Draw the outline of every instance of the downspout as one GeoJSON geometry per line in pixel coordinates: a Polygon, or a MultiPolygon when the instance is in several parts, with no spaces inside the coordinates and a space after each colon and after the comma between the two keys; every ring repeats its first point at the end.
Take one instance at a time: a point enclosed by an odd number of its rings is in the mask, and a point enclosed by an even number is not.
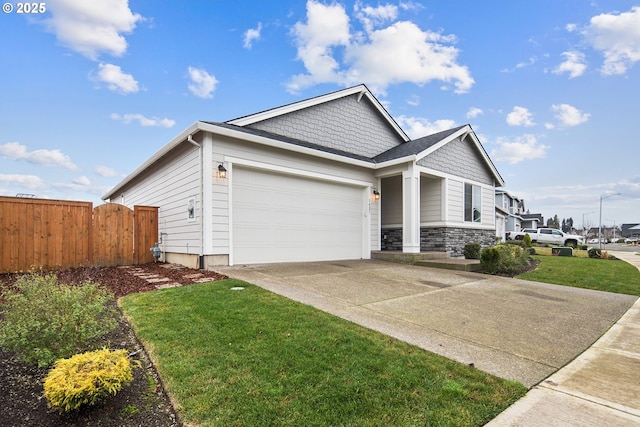
{"type": "Polygon", "coordinates": [[[191,133],[187,137],[187,141],[195,146],[199,148],[198,155],[199,156],[200,172],[199,182],[200,190],[200,251],[197,268],[204,269],[204,211],[203,213],[204,205],[204,190],[203,181],[204,175],[203,166],[203,145],[193,140],[191,133]]]}

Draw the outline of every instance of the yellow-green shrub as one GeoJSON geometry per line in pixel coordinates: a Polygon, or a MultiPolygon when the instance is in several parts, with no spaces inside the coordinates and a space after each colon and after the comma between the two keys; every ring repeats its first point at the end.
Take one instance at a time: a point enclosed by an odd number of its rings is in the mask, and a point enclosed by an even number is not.
{"type": "Polygon", "coordinates": [[[88,352],[76,355],[70,358],[58,360],[48,374],[44,382],[44,395],[47,400],[49,407],[57,409],[62,412],[72,411],[83,405],[93,405],[103,398],[117,393],[124,386],[130,384],[133,378],[132,373],[132,363],[126,350],[113,350],[105,349],[88,352]]]}

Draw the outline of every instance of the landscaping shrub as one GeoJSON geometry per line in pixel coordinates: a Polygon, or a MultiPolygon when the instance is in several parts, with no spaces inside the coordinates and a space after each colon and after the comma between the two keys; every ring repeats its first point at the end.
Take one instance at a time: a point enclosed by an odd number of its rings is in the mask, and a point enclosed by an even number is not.
{"type": "Polygon", "coordinates": [[[529,234],[525,234],[523,238],[523,241],[526,247],[531,247],[532,244],[530,235],[529,234]]]}
{"type": "Polygon", "coordinates": [[[597,248],[592,248],[588,249],[588,257],[591,258],[602,258],[602,253],[601,249],[597,248]]]}
{"type": "Polygon", "coordinates": [[[480,261],[482,269],[486,272],[492,274],[496,273],[498,268],[500,255],[499,251],[496,246],[492,247],[489,247],[482,250],[480,256],[480,261]]]}
{"type": "Polygon", "coordinates": [[[57,359],[67,357],[86,349],[91,340],[98,338],[113,330],[116,326],[116,311],[112,303],[113,297],[107,290],[92,282],[88,281],[78,286],[58,284],[56,275],[52,274],[46,275],[30,274],[20,277],[16,283],[17,292],[3,291],[2,298],[6,301],[2,306],[4,321],[0,323],[0,345],[6,348],[17,352],[23,360],[32,363],[37,363],[39,367],[49,366],[57,359]]]}
{"type": "Polygon", "coordinates": [[[464,251],[464,255],[465,259],[480,259],[481,245],[477,243],[467,243],[465,246],[464,251]]]}
{"type": "Polygon", "coordinates": [[[486,248],[482,250],[480,258],[482,269],[486,272],[492,274],[513,275],[521,272],[528,267],[530,259],[530,254],[529,249],[524,249],[521,245],[513,244],[503,244],[490,248],[486,248]]]}
{"type": "Polygon", "coordinates": [[[78,409],[83,405],[93,405],[107,396],[114,395],[125,386],[131,383],[133,378],[131,361],[126,350],[113,350],[105,349],[78,354],[68,359],[60,359],[55,363],[55,367],[50,370],[44,382],[44,395],[47,400],[49,407],[57,409],[61,412],[67,412],[78,409]]]}

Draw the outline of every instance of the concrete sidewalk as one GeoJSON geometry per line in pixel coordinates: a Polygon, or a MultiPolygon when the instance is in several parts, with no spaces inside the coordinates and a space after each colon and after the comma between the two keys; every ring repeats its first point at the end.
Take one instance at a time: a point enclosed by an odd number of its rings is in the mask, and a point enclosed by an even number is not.
{"type": "MultiPolygon", "coordinates": [[[[592,346],[570,363],[532,389],[521,399],[489,423],[488,427],[513,426],[531,427],[542,426],[640,426],[640,300],[637,300],[622,318],[592,346]]],[[[609,253],[635,266],[640,270],[640,257],[633,252],[616,252],[609,253]]]]}

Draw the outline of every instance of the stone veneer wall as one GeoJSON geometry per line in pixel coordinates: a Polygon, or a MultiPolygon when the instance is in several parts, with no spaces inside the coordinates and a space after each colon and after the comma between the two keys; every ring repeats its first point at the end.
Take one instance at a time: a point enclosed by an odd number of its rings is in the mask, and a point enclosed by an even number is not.
{"type": "MultiPolygon", "coordinates": [[[[462,228],[444,227],[422,227],[420,233],[420,251],[443,252],[448,252],[450,256],[463,256],[464,252],[464,248],[467,243],[480,243],[482,247],[493,246],[496,242],[494,230],[486,230],[462,228]]],[[[382,229],[381,250],[402,250],[402,229],[382,229]]]]}
{"type": "Polygon", "coordinates": [[[402,228],[395,228],[393,229],[382,229],[381,236],[381,250],[402,250],[402,228]]]}

